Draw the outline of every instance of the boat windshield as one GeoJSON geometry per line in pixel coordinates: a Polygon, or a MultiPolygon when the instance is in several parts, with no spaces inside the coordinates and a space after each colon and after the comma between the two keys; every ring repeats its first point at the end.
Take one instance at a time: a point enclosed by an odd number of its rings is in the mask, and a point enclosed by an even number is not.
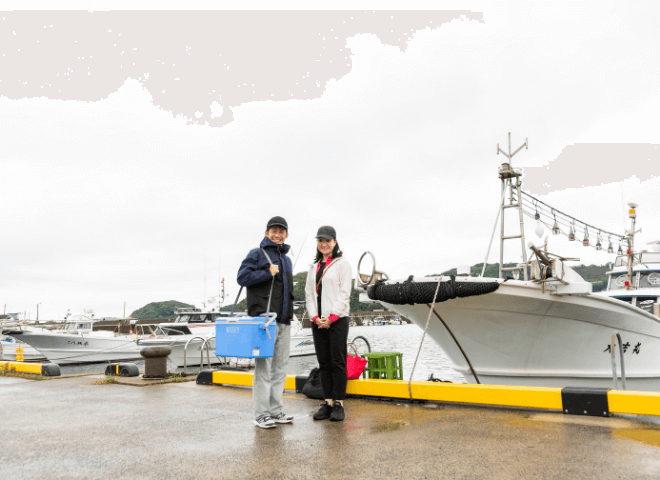
{"type": "Polygon", "coordinates": [[[190,321],[189,319],[189,323],[210,323],[214,321],[214,315],[210,314],[201,314],[199,315],[192,315],[190,321]]]}
{"type": "Polygon", "coordinates": [[[643,252],[641,255],[641,263],[660,263],[660,252],[643,252]]]}
{"type": "MultiPolygon", "coordinates": [[[[656,263],[654,264],[660,263],[660,252],[642,252],[641,254],[637,254],[633,256],[633,266],[639,262],[643,264],[656,263]]],[[[629,258],[628,256],[624,255],[616,258],[614,265],[615,267],[628,266],[629,258]]]]}
{"type": "Polygon", "coordinates": [[[181,315],[177,318],[175,323],[213,323],[218,315],[214,314],[194,314],[190,315],[181,315]]]}

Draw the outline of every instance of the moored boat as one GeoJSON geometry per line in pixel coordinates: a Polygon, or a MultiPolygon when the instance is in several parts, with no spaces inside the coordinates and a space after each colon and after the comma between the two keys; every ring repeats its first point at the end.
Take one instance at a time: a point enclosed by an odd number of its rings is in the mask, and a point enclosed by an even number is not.
{"type": "MultiPolygon", "coordinates": [[[[378,301],[386,307],[411,320],[423,330],[428,325],[428,333],[448,355],[454,366],[471,383],[567,387],[612,387],[615,382],[612,370],[613,334],[620,333],[623,360],[616,349],[617,362],[624,361],[628,390],[660,391],[660,324],[658,300],[660,296],[660,252],[634,252],[636,205],[631,204],[632,229],[620,238],[628,246],[627,253],[618,256],[610,272],[607,292],[594,293],[591,285],[567,264],[573,260],[547,252],[547,238],[544,246],[528,245],[534,259],[528,261],[523,249],[523,263],[505,269],[500,248],[500,278],[469,276],[469,271],[456,276],[413,277],[391,280],[374,266],[370,274],[358,273],[355,286],[369,292],[365,301],[378,301]],[[513,273],[514,277],[503,278],[505,272],[513,273]]],[[[502,218],[506,208],[518,208],[521,230],[519,235],[505,235],[503,222],[501,241],[519,238],[524,247],[523,202],[520,179],[522,172],[503,164],[498,175],[503,182],[501,210],[502,218]]],[[[588,226],[584,225],[584,246],[589,246],[588,226]]],[[[575,219],[570,227],[569,240],[575,240],[575,219]]],[[[561,233],[555,219],[553,233],[561,233]]],[[[602,249],[599,231],[597,250],[602,249]]]]}
{"type": "Polygon", "coordinates": [[[93,325],[98,321],[93,318],[82,315],[75,315],[68,318],[62,329],[51,330],[44,327],[24,326],[5,328],[2,333],[17,340],[28,344],[46,357],[50,362],[60,364],[90,363],[108,361],[124,361],[141,359],[136,341],[138,334],[121,334],[111,331],[93,331],[93,325]]]}

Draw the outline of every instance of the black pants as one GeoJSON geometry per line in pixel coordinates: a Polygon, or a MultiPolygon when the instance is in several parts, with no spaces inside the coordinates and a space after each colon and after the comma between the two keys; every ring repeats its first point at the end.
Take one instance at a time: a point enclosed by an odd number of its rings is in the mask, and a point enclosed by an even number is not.
{"type": "Polygon", "coordinates": [[[347,342],[349,326],[348,317],[341,317],[331,324],[329,329],[321,329],[314,323],[312,323],[312,331],[317,359],[319,364],[320,376],[325,399],[340,400],[344,400],[346,395],[347,375],[346,363],[347,357],[347,342]]]}

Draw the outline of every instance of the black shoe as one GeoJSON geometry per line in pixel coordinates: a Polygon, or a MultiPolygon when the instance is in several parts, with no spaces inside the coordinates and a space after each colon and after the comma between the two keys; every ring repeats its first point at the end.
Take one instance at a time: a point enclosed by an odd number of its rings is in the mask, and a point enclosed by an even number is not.
{"type": "Polygon", "coordinates": [[[334,402],[330,416],[330,421],[343,421],[345,417],[344,409],[342,405],[338,402],[334,402]]]}
{"type": "Polygon", "coordinates": [[[333,412],[333,408],[327,403],[329,402],[323,402],[325,403],[321,404],[321,408],[313,415],[313,419],[316,420],[323,420],[327,419],[331,417],[331,412],[333,412]]]}

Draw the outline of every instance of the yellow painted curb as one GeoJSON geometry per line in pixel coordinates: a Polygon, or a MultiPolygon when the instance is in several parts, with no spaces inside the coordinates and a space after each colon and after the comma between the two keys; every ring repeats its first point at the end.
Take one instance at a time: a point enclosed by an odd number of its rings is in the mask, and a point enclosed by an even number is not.
{"type": "MultiPolygon", "coordinates": [[[[493,405],[562,410],[561,388],[529,387],[489,385],[455,384],[433,382],[413,381],[411,384],[412,398],[416,400],[425,400],[449,402],[493,405]]],[[[408,388],[408,382],[399,380],[381,380],[368,379],[364,380],[352,380],[348,382],[347,393],[358,395],[378,396],[398,398],[410,398],[408,388]]]]}
{"type": "MultiPolygon", "coordinates": [[[[457,384],[434,382],[415,381],[411,383],[412,399],[480,405],[490,405],[568,411],[562,403],[562,388],[463,384],[457,384]]],[[[660,415],[660,393],[648,392],[611,390],[603,389],[602,395],[607,394],[607,407],[610,413],[649,415],[660,415]]],[[[400,380],[357,379],[347,381],[346,394],[359,396],[409,399],[408,382],[400,380]]],[[[253,374],[248,372],[212,371],[212,384],[219,384],[243,386],[253,386],[253,374]]],[[[285,384],[286,390],[296,390],[296,376],[288,374],[285,384]]]]}
{"type": "Polygon", "coordinates": [[[41,374],[42,372],[42,368],[41,364],[30,363],[20,362],[16,362],[2,361],[0,364],[0,370],[13,370],[17,372],[41,374]]]}
{"type": "MultiPolygon", "coordinates": [[[[254,373],[227,371],[213,371],[213,378],[212,382],[215,384],[220,384],[240,386],[252,386],[254,373]]],[[[287,375],[284,388],[287,390],[296,390],[295,380],[296,376],[294,375],[287,375]]]]}
{"type": "MultiPolygon", "coordinates": [[[[415,381],[411,386],[413,399],[462,403],[467,403],[536,408],[562,410],[561,388],[529,387],[513,387],[494,385],[477,385],[453,384],[415,381]]],[[[360,379],[347,381],[347,394],[379,397],[400,398],[405,399],[409,398],[407,381],[394,380],[360,379]]],[[[244,386],[253,386],[253,374],[249,373],[226,371],[214,371],[212,383],[217,384],[244,386]]],[[[296,376],[288,374],[284,389],[295,390],[296,386],[295,382],[296,376]]]]}
{"type": "Polygon", "coordinates": [[[608,402],[610,413],[634,414],[645,415],[660,415],[660,393],[650,392],[611,390],[608,393],[608,402]]]}

